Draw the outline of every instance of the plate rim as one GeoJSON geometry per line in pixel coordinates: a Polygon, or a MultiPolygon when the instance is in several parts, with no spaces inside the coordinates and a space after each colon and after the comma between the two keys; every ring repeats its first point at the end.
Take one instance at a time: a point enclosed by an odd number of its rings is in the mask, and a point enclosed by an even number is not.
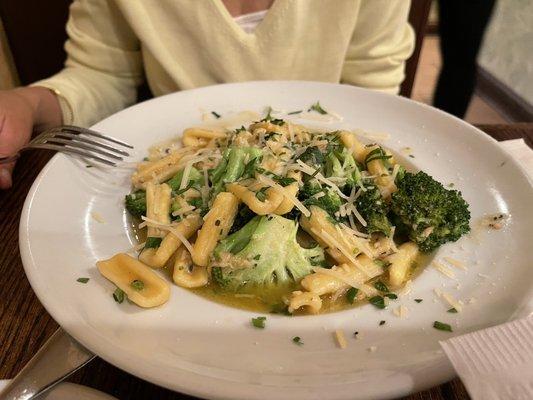
{"type": "MultiPolygon", "coordinates": [[[[178,95],[185,92],[198,92],[221,86],[274,85],[298,84],[333,87],[341,87],[364,93],[370,93],[375,96],[386,98],[394,97],[398,101],[417,104],[430,112],[436,112],[450,119],[450,117],[470,132],[481,138],[503,155],[507,156],[510,162],[529,183],[531,190],[533,186],[533,181],[521,165],[498,145],[498,141],[478,128],[450,114],[423,103],[397,95],[390,94],[344,84],[310,81],[274,80],[253,81],[217,84],[170,93],[138,103],[109,116],[93,125],[98,131],[98,125],[124,112],[143,107],[146,103],[157,102],[164,98],[178,95]]],[[[169,386],[168,382],[158,376],[149,375],[125,362],[120,360],[111,352],[98,351],[103,347],[86,339],[80,332],[73,331],[66,321],[57,321],[67,332],[83,345],[114,366],[142,379],[172,390],[191,395],[219,399],[250,399],[249,393],[237,393],[238,389],[234,391],[210,390],[208,385],[201,387],[178,385],[169,386]]],[[[47,163],[39,173],[32,184],[25,199],[20,219],[19,232],[19,248],[25,274],[35,294],[46,310],[55,321],[57,312],[51,312],[52,307],[49,302],[48,298],[39,287],[36,276],[29,272],[29,264],[35,265],[28,236],[30,214],[33,200],[45,176],[59,159],[60,155],[56,153],[47,163]]],[[[442,371],[441,376],[426,380],[422,383],[418,382],[409,389],[403,392],[397,391],[390,398],[424,390],[446,382],[456,375],[450,365],[449,371],[442,371]]],[[[204,376],[191,371],[182,370],[188,375],[194,375],[205,380],[230,383],[230,381],[219,378],[204,376]]],[[[265,391],[268,386],[246,382],[239,382],[238,386],[245,385],[265,391]]],[[[271,386],[275,389],[281,386],[271,386]]]]}

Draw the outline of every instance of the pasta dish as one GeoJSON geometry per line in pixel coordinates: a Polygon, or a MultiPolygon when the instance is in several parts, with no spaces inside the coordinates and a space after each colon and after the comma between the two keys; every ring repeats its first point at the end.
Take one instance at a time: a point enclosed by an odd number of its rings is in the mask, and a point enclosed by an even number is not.
{"type": "Polygon", "coordinates": [[[138,258],[122,253],[97,263],[100,272],[118,287],[113,297],[119,302],[125,298],[142,307],[156,307],[166,302],[170,295],[169,279],[155,270],[167,271],[175,284],[224,303],[257,310],[291,314],[328,312],[367,302],[381,309],[398,297],[398,292],[422,262],[421,255],[430,253],[446,242],[457,240],[470,229],[468,205],[458,191],[447,188],[422,171],[411,172],[399,157],[377,143],[367,143],[352,132],[317,130],[273,117],[269,112],[264,119],[235,130],[195,127],[186,129],[181,137],[182,145],[175,141],[151,149],[147,158],[139,163],[131,178],[133,190],[125,199],[126,210],[138,222],[137,229],[142,235],[138,258]]]}

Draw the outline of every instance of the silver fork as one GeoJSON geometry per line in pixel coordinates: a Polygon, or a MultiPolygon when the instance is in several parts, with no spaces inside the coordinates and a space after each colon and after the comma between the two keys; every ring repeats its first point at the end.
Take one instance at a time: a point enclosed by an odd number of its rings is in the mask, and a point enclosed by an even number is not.
{"type": "Polygon", "coordinates": [[[0,164],[6,164],[14,161],[20,156],[20,152],[32,149],[47,149],[65,153],[77,155],[109,166],[117,166],[117,163],[123,160],[130,155],[125,149],[133,149],[133,146],[121,141],[89,129],[68,125],[47,129],[33,139],[15,155],[4,157],[0,157],[0,164]]]}

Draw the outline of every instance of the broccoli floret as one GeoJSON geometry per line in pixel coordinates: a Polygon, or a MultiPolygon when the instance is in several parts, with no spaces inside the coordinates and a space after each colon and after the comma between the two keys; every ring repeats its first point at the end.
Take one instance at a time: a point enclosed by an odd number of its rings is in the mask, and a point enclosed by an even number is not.
{"type": "Polygon", "coordinates": [[[304,249],[296,242],[297,222],[275,215],[256,216],[241,229],[221,241],[215,250],[215,259],[212,270],[212,277],[221,287],[233,291],[252,288],[256,290],[295,286],[304,276],[310,274],[314,265],[320,265],[324,263],[324,254],[322,249],[318,246],[311,249],[304,249]],[[223,260],[233,265],[241,265],[241,268],[216,267],[217,260],[223,260]]]}
{"type": "Polygon", "coordinates": [[[345,172],[339,160],[335,155],[334,153],[330,153],[326,156],[325,171],[325,176],[328,177],[343,177],[345,176],[345,172]]]}
{"type": "MultiPolygon", "coordinates": [[[[192,166],[189,174],[189,178],[188,187],[195,187],[197,188],[203,185],[204,181],[203,175],[195,168],[192,166]]],[[[166,182],[171,188],[174,193],[179,191],[180,186],[183,178],[184,168],[176,173],[177,174],[166,182]]]]}
{"type": "Polygon", "coordinates": [[[309,197],[303,202],[305,206],[315,205],[325,210],[330,216],[334,217],[334,214],[339,211],[342,202],[340,197],[337,193],[330,189],[322,189],[325,194],[319,198],[313,197],[309,197]]]}
{"type": "Polygon", "coordinates": [[[368,234],[380,232],[388,236],[390,235],[391,225],[387,217],[388,207],[383,199],[379,190],[376,186],[365,186],[366,191],[362,192],[360,196],[356,200],[356,208],[367,223],[366,229],[368,234]]]}
{"type": "Polygon", "coordinates": [[[299,159],[303,162],[312,167],[321,167],[324,162],[324,156],[318,147],[309,147],[300,155],[299,159]]]}
{"type": "Polygon", "coordinates": [[[462,235],[470,231],[469,221],[470,215],[467,202],[462,198],[461,193],[455,190],[448,190],[440,183],[424,172],[413,173],[405,172],[401,180],[397,181],[398,190],[392,194],[391,210],[404,225],[411,240],[417,243],[423,252],[431,252],[446,242],[458,240],[462,235]]]}
{"type": "Polygon", "coordinates": [[[146,192],[143,190],[138,190],[125,196],[125,206],[127,210],[132,216],[140,218],[142,216],[146,215],[146,192]]]}
{"type": "Polygon", "coordinates": [[[260,148],[246,147],[231,147],[230,149],[226,150],[221,161],[217,167],[211,171],[210,178],[213,185],[213,196],[222,191],[225,184],[226,183],[237,181],[245,173],[246,159],[250,161],[261,156],[262,152],[260,148]]]}
{"type": "Polygon", "coordinates": [[[304,205],[308,207],[312,205],[315,205],[320,207],[326,211],[332,216],[338,211],[342,203],[340,196],[332,190],[326,187],[321,186],[319,182],[313,178],[305,181],[298,194],[298,198],[304,205]],[[317,198],[313,195],[323,192],[323,196],[317,198]]]}

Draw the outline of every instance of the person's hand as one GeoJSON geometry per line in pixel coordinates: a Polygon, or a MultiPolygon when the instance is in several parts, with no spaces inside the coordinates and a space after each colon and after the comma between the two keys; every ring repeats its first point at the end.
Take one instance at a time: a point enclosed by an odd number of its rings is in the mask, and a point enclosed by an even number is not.
{"type": "MultiPolygon", "coordinates": [[[[16,154],[30,139],[34,129],[44,129],[48,127],[61,124],[61,113],[58,101],[55,95],[49,89],[38,87],[27,87],[4,91],[0,91],[0,157],[10,156],[16,154]]],[[[15,162],[7,164],[0,164],[0,189],[6,189],[12,186],[12,173],[15,162]]]]}

